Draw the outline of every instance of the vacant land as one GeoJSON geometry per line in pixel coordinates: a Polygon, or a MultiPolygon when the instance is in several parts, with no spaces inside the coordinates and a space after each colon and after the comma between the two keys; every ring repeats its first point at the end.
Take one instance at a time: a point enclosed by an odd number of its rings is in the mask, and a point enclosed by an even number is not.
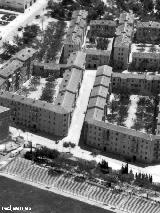
{"type": "MultiPolygon", "coordinates": [[[[20,183],[10,179],[4,177],[0,177],[0,210],[2,206],[8,206],[10,205],[15,206],[19,206],[23,207],[27,206],[32,208],[32,213],[63,213],[61,212],[70,213],[111,213],[113,212],[109,211],[86,204],[82,202],[78,201],[58,195],[53,193],[36,188],[29,185],[20,183]]],[[[16,213],[18,213],[18,211],[13,211],[16,213]]]]}

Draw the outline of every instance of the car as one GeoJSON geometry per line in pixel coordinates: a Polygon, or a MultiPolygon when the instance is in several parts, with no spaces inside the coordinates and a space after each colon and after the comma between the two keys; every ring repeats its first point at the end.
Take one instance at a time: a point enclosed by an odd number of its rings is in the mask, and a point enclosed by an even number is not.
{"type": "Polygon", "coordinates": [[[20,27],[19,26],[18,31],[20,31],[24,28],[22,27],[20,27]]]}

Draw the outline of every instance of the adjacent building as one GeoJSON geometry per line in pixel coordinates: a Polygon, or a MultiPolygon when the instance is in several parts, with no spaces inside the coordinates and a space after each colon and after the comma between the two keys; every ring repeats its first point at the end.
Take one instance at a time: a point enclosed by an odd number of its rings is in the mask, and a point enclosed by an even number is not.
{"type": "Polygon", "coordinates": [[[83,44],[86,31],[87,27],[87,21],[86,23],[87,13],[88,15],[87,11],[83,10],[77,10],[73,12],[72,19],[67,33],[66,38],[64,42],[63,55],[63,63],[65,63],[66,64],[69,57],[71,53],[77,51],[81,50],[82,44],[83,44]]]}
{"type": "Polygon", "coordinates": [[[90,34],[89,32],[90,37],[103,37],[110,38],[115,36],[116,28],[117,25],[115,21],[107,20],[91,20],[90,25],[90,34]]]}
{"type": "Polygon", "coordinates": [[[140,22],[140,20],[137,24],[136,29],[136,39],[138,42],[147,43],[156,43],[158,42],[159,44],[160,30],[160,23],[158,22],[151,21],[147,22],[140,22]]]}
{"type": "Polygon", "coordinates": [[[3,144],[3,140],[7,138],[9,134],[10,117],[10,109],[5,107],[0,106],[0,143],[2,142],[3,144]]]}
{"type": "Polygon", "coordinates": [[[6,9],[11,10],[9,9],[21,12],[24,12],[25,10],[26,9],[33,5],[37,0],[0,0],[0,7],[6,9]]]}
{"type": "MultiPolygon", "coordinates": [[[[116,73],[111,72],[112,68],[107,66],[98,68],[96,77],[95,81],[90,97],[87,111],[84,124],[83,131],[83,138],[86,144],[90,146],[100,150],[103,152],[109,152],[117,155],[122,156],[128,160],[138,161],[146,163],[156,162],[160,160],[160,153],[159,149],[160,145],[160,132],[158,129],[160,125],[157,128],[157,135],[153,135],[145,133],[124,127],[115,125],[107,122],[105,118],[107,105],[107,98],[111,91],[115,90],[115,89],[119,91],[123,88],[132,92],[136,92],[139,91],[139,93],[143,92],[153,92],[152,88],[156,89],[157,93],[159,92],[159,77],[155,76],[154,77],[150,76],[116,73]],[[99,74],[101,69],[101,74],[99,74]]],[[[158,115],[157,121],[160,120],[158,115]]]]}
{"type": "Polygon", "coordinates": [[[118,70],[122,70],[127,69],[129,60],[129,56],[131,44],[131,39],[132,38],[128,37],[125,33],[121,35],[116,37],[115,39],[113,53],[113,64],[114,68],[118,70]]]}

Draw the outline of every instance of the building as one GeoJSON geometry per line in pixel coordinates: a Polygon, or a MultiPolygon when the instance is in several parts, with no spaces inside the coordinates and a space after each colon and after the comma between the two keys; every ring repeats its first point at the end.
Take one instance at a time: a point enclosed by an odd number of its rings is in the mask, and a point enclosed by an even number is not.
{"type": "Polygon", "coordinates": [[[129,60],[129,56],[131,44],[131,39],[132,38],[128,37],[125,33],[121,35],[116,37],[115,39],[113,53],[113,60],[114,68],[118,70],[122,70],[127,69],[129,60]]]}
{"type": "Polygon", "coordinates": [[[160,53],[158,52],[133,52],[132,55],[132,60],[131,69],[136,70],[143,71],[150,70],[154,71],[154,72],[159,70],[160,64],[160,53]]]}
{"type": "Polygon", "coordinates": [[[86,49],[86,69],[97,69],[98,66],[107,65],[109,65],[111,56],[111,51],[105,50],[90,49],[86,49]]]}
{"type": "Polygon", "coordinates": [[[4,139],[6,139],[8,137],[9,133],[10,115],[10,109],[5,107],[0,106],[0,143],[2,143],[4,139]]]}
{"type": "Polygon", "coordinates": [[[136,39],[138,42],[147,43],[158,43],[159,45],[160,29],[160,23],[158,22],[151,21],[149,22],[140,22],[140,20],[137,24],[136,29],[136,39]]]}
{"type": "MultiPolygon", "coordinates": [[[[133,80],[133,84],[137,84],[139,87],[139,83],[141,84],[140,86],[145,85],[145,82],[150,83],[154,86],[154,82],[159,88],[159,80],[156,75],[155,78],[147,75],[145,79],[129,73],[125,79],[124,74],[118,73],[111,73],[111,68],[106,66],[105,70],[101,76],[107,76],[99,81],[99,67],[98,69],[95,81],[90,97],[86,115],[82,134],[84,142],[88,145],[104,152],[109,152],[116,155],[121,156],[128,160],[139,161],[145,163],[157,162],[160,161],[160,153],[159,149],[160,145],[160,136],[158,130],[159,126],[157,126],[157,134],[155,135],[148,134],[124,127],[112,124],[105,121],[105,117],[106,109],[107,108],[106,103],[107,97],[116,84],[117,90],[122,88],[124,82],[128,87],[130,89],[134,89],[134,85],[131,85],[133,80]],[[112,84],[111,89],[107,89],[109,88],[108,84],[112,84]],[[99,89],[96,88],[98,85],[99,89]]],[[[140,89],[143,91],[143,88],[140,89]]],[[[158,115],[158,119],[160,120],[158,115]]]]}
{"type": "Polygon", "coordinates": [[[72,52],[75,52],[81,50],[82,44],[83,44],[86,31],[87,27],[87,21],[86,23],[87,13],[88,15],[87,11],[83,10],[77,10],[73,12],[72,19],[67,33],[66,38],[64,42],[63,53],[63,63],[65,63],[66,64],[69,57],[72,52]]]}
{"type": "Polygon", "coordinates": [[[76,57],[82,56],[82,53],[73,53],[71,57],[75,58],[75,63],[77,60],[77,65],[81,66],[79,67],[74,66],[70,59],[68,65],[63,75],[63,79],[60,85],[59,92],[54,104],[51,104],[43,101],[30,99],[23,96],[12,93],[5,91],[0,93],[0,105],[7,107],[10,107],[12,114],[11,113],[12,122],[18,125],[24,126],[29,128],[35,131],[45,132],[45,133],[60,137],[67,136],[70,125],[73,111],[76,103],[77,97],[78,97],[84,70],[82,67],[83,61],[79,62],[76,57]]]}
{"type": "Polygon", "coordinates": [[[124,34],[126,36],[132,39],[133,39],[133,33],[134,35],[133,27],[134,26],[130,25],[126,22],[123,24],[119,25],[116,29],[115,35],[118,36],[120,36],[124,34]]]}
{"type": "Polygon", "coordinates": [[[32,69],[33,61],[37,52],[37,50],[30,48],[26,48],[20,51],[8,61],[5,65],[0,68],[0,76],[3,80],[4,78],[3,86],[2,90],[12,91],[16,91],[20,88],[23,83],[29,79],[32,73],[32,69]]]}
{"type": "Polygon", "coordinates": [[[55,76],[53,77],[57,78],[61,76],[62,77],[64,72],[66,68],[66,65],[64,64],[47,63],[46,63],[34,62],[33,67],[33,75],[36,76],[40,76],[46,78],[50,76],[55,76]]]}
{"type": "Polygon", "coordinates": [[[149,95],[158,95],[160,90],[160,76],[156,75],[139,74],[125,73],[127,74],[121,73],[113,73],[112,76],[112,92],[123,92],[127,91],[129,93],[134,94],[149,95]]]}
{"type": "Polygon", "coordinates": [[[66,69],[73,68],[73,67],[78,69],[82,69],[82,71],[85,67],[86,55],[84,52],[78,51],[71,53],[71,54],[67,61],[67,64],[62,64],[48,63],[44,63],[34,62],[33,67],[33,75],[37,76],[46,77],[50,76],[54,76],[55,78],[62,77],[66,69]]]}
{"type": "Polygon", "coordinates": [[[89,33],[90,37],[103,37],[110,38],[115,36],[116,28],[116,23],[115,21],[107,20],[91,20],[90,25],[90,31],[89,33]]]}
{"type": "Polygon", "coordinates": [[[33,5],[36,1],[37,0],[0,0],[0,7],[5,9],[18,11],[20,12],[24,12],[25,10],[26,9],[33,5]]]}

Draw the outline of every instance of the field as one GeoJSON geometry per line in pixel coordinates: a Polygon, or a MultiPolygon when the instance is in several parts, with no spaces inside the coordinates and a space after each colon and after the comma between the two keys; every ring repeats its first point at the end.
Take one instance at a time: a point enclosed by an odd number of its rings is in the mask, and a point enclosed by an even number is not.
{"type": "Polygon", "coordinates": [[[64,213],[62,212],[69,213],[111,213],[113,212],[109,211],[93,206],[68,198],[49,192],[24,184],[15,181],[4,177],[0,177],[0,210],[2,206],[19,206],[23,207],[27,206],[32,208],[32,213],[64,213]]]}

